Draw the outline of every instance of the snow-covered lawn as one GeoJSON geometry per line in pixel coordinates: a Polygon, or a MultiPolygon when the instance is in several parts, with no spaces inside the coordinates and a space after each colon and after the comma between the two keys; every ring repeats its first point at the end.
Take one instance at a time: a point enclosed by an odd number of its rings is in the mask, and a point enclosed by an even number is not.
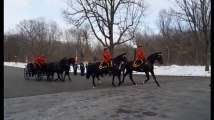
{"type": "MultiPolygon", "coordinates": [[[[184,66],[172,65],[170,66],[154,66],[154,69],[155,75],[160,75],[177,76],[201,76],[210,77],[211,75],[211,68],[210,66],[210,71],[205,71],[205,66],[184,66]]],[[[26,63],[22,63],[16,62],[18,63],[12,62],[4,62],[4,66],[9,66],[16,67],[25,68],[26,63]]],[[[134,74],[141,74],[143,73],[134,72],[134,74]]],[[[78,72],[80,72],[79,66],[78,68],[78,72]]],[[[73,69],[71,69],[70,72],[73,72],[73,69]]]]}

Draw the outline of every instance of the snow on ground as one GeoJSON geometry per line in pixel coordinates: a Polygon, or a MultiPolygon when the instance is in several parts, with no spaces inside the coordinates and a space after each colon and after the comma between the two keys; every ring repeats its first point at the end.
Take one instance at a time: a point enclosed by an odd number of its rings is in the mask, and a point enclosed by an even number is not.
{"type": "MultiPolygon", "coordinates": [[[[210,71],[205,71],[205,66],[184,66],[172,65],[170,66],[154,66],[154,71],[155,75],[159,75],[176,76],[201,76],[210,77],[211,75],[211,68],[210,66],[210,71]]],[[[4,66],[9,66],[16,67],[25,68],[26,64],[27,63],[22,63],[16,62],[18,63],[12,62],[4,62],[4,66]]],[[[143,73],[136,72],[132,72],[135,74],[141,74],[143,73]]],[[[80,72],[80,67],[78,67],[78,72],[80,72]]],[[[73,69],[71,69],[70,72],[73,72],[73,69]]]]}

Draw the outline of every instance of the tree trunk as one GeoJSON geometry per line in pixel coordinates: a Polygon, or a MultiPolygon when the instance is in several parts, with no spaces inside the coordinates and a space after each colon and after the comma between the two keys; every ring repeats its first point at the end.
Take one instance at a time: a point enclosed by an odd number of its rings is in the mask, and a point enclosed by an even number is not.
{"type": "Polygon", "coordinates": [[[110,45],[109,47],[109,51],[111,56],[114,57],[114,45],[110,45]]]}
{"type": "Polygon", "coordinates": [[[136,51],[137,51],[135,47],[134,52],[134,62],[136,59],[136,51]]]}
{"type": "Polygon", "coordinates": [[[169,61],[169,56],[170,58],[169,54],[170,50],[169,52],[169,48],[167,44],[165,45],[167,49],[167,58],[166,65],[168,65],[169,61]]]}
{"type": "MultiPolygon", "coordinates": [[[[109,51],[112,57],[114,57],[114,48],[113,35],[113,24],[112,22],[109,28],[109,33],[110,37],[109,41],[110,39],[109,51]]],[[[113,17],[111,18],[112,20],[113,22],[113,17]]]]}
{"type": "Polygon", "coordinates": [[[206,44],[206,60],[205,67],[205,71],[209,71],[209,67],[210,57],[210,47],[211,49],[210,41],[206,39],[208,39],[206,35],[205,36],[205,40],[207,41],[206,44]]]}

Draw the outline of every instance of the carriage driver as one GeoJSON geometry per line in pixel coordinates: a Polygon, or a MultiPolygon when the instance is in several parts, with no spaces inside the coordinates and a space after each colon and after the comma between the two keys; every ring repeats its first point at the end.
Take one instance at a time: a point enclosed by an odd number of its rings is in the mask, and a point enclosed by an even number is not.
{"type": "Polygon", "coordinates": [[[44,56],[44,54],[42,54],[39,58],[39,64],[42,66],[40,66],[42,71],[46,70],[45,69],[46,60],[44,56]]]}
{"type": "MultiPolygon", "coordinates": [[[[143,53],[142,46],[140,43],[137,47],[137,61],[136,62],[139,66],[139,64],[145,64],[146,62],[146,60],[143,53]]],[[[141,65],[141,66],[142,66],[143,65],[141,65]]]]}
{"type": "Polygon", "coordinates": [[[112,57],[109,53],[107,49],[109,48],[105,47],[103,52],[103,56],[104,58],[103,63],[108,65],[108,67],[112,67],[112,57]],[[109,66],[109,64],[110,64],[110,65],[109,66]]]}
{"type": "Polygon", "coordinates": [[[44,54],[42,54],[39,59],[39,62],[42,64],[46,64],[46,60],[44,56],[44,54]]]}
{"type": "Polygon", "coordinates": [[[40,56],[39,58],[38,51],[34,59],[34,63],[37,65],[39,64],[40,56]]]}

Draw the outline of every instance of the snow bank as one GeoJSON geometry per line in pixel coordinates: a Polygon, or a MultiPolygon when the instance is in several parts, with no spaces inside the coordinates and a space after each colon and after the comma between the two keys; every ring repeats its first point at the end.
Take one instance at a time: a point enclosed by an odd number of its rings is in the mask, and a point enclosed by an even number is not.
{"type": "MultiPolygon", "coordinates": [[[[210,71],[205,71],[205,66],[184,66],[173,65],[169,66],[154,66],[154,69],[155,75],[177,76],[199,76],[210,77],[211,75],[211,68],[210,66],[210,71]]],[[[27,63],[22,63],[16,62],[18,63],[12,62],[4,62],[4,66],[9,66],[14,67],[25,68],[26,64],[27,63]]],[[[132,72],[135,74],[141,74],[143,73],[136,72],[132,72]]],[[[78,67],[78,71],[76,72],[80,72],[80,67],[78,67]]],[[[71,69],[70,72],[73,72],[73,69],[71,69]]]]}

